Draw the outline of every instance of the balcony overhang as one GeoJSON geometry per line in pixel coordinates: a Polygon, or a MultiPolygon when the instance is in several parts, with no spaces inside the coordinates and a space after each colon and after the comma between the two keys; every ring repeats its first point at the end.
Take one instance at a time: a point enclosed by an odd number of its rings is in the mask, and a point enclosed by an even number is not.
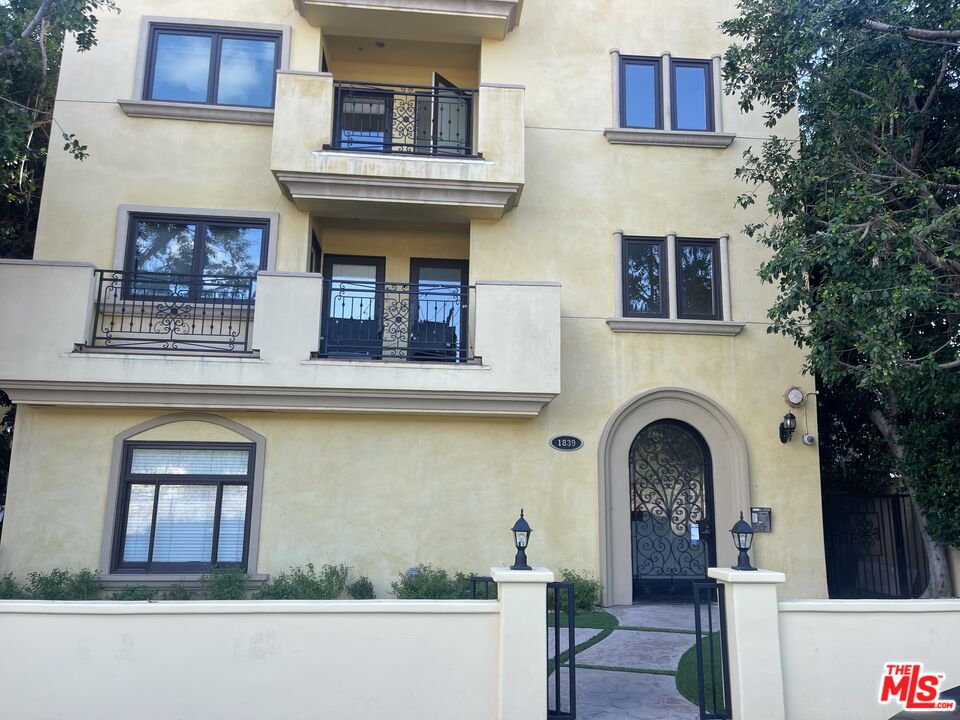
{"type": "Polygon", "coordinates": [[[346,175],[329,172],[309,173],[292,173],[276,172],[276,178],[285,195],[301,210],[330,217],[360,217],[374,219],[406,219],[448,222],[468,221],[474,219],[498,220],[516,205],[523,186],[514,184],[415,177],[381,177],[366,175],[346,175]]]}
{"type": "Polygon", "coordinates": [[[407,40],[479,43],[483,39],[503,39],[519,24],[523,0],[294,0],[294,4],[302,15],[313,25],[320,27],[328,35],[364,36],[407,40]]]}
{"type": "Polygon", "coordinates": [[[336,98],[334,79],[329,73],[278,73],[271,169],[283,193],[303,211],[333,217],[428,220],[444,222],[464,222],[475,219],[497,220],[518,204],[524,183],[524,88],[519,86],[483,84],[472,94],[475,119],[471,140],[462,157],[398,151],[375,152],[338,147],[334,137],[336,98]]]}

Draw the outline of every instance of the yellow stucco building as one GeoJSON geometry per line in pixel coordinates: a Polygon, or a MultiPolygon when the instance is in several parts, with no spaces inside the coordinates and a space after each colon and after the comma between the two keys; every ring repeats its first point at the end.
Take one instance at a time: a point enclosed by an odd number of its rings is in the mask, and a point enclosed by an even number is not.
{"type": "Polygon", "coordinates": [[[735,2],[586,0],[140,0],[101,18],[93,51],[65,53],[55,113],[58,124],[90,147],[87,161],[51,152],[33,261],[0,261],[1,385],[18,405],[0,572],[89,567],[112,586],[193,581],[212,563],[242,567],[256,578],[306,563],[344,562],[373,579],[382,597],[398,573],[418,563],[480,571],[512,557],[509,530],[522,506],[534,530],[529,555],[539,565],[590,571],[601,579],[605,604],[682,594],[690,581],[736,559],[728,528],[753,507],[772,508],[771,532],[756,534],[754,559],[786,573],[785,597],[826,596],[817,447],[799,438],[817,434],[812,379],[801,374],[802,353],[766,330],[773,289],[756,279],[766,251],[741,232],[761,211],[735,208],[742,151],[767,137],[761,113],[743,114],[721,87],[722,20],[735,12],[735,2]],[[784,444],[777,435],[790,387],[799,387],[796,436],[784,444]]]}

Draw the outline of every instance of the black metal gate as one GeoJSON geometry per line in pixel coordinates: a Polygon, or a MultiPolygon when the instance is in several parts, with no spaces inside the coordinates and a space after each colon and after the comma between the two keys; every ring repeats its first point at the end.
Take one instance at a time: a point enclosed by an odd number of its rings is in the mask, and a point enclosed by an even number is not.
{"type": "Polygon", "coordinates": [[[564,582],[547,583],[547,631],[553,634],[553,652],[551,657],[548,640],[547,674],[548,682],[552,681],[552,698],[548,687],[548,701],[547,716],[553,718],[565,718],[571,720],[576,719],[576,656],[574,587],[572,583],[564,582]],[[565,620],[569,648],[563,653],[560,649],[561,631],[565,620]],[[566,669],[567,685],[566,704],[564,698],[562,676],[566,669]]]}
{"type": "Polygon", "coordinates": [[[828,586],[830,597],[842,599],[889,598],[899,599],[916,598],[926,589],[928,582],[928,567],[917,515],[911,498],[908,494],[872,495],[827,494],[823,496],[824,527],[828,586]]]}
{"type": "Polygon", "coordinates": [[[700,720],[730,720],[732,716],[730,697],[730,680],[725,615],[724,586],[711,582],[696,582],[692,584],[694,604],[696,636],[696,650],[700,720]],[[703,611],[706,611],[706,627],[704,627],[703,611]]]}
{"type": "MultiPolygon", "coordinates": [[[[576,720],[576,656],[574,587],[572,583],[553,582],[547,584],[546,598],[548,643],[547,647],[546,678],[549,684],[548,688],[547,717],[576,720]],[[560,652],[562,631],[567,633],[568,650],[560,652]],[[563,670],[567,678],[567,694],[563,693],[563,670]],[[553,653],[550,652],[549,637],[552,633],[553,639],[553,653]]],[[[470,576],[470,599],[497,599],[497,586],[493,578],[485,576],[470,576]]]]}

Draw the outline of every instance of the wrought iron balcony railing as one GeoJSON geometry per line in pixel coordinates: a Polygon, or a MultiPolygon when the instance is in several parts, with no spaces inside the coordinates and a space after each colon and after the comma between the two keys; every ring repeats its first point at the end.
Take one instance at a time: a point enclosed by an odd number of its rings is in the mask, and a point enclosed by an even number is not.
{"type": "Polygon", "coordinates": [[[329,282],[325,296],[319,357],[382,360],[402,360],[436,362],[466,362],[473,359],[469,329],[470,301],[474,288],[463,285],[388,283],[333,279],[329,282]]]}
{"type": "Polygon", "coordinates": [[[473,156],[473,109],[477,90],[443,86],[406,86],[338,81],[335,85],[336,96],[333,138],[334,149],[388,153],[406,153],[464,157],[473,156]]]}
{"type": "Polygon", "coordinates": [[[253,320],[256,278],[249,276],[200,276],[163,273],[96,270],[97,290],[93,333],[88,347],[111,349],[206,353],[248,353],[253,320]]]}

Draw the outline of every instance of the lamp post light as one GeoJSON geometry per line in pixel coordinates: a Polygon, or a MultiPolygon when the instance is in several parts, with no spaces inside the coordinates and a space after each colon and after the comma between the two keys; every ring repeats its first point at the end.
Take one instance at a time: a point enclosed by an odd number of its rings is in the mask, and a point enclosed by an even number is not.
{"type": "Polygon", "coordinates": [[[779,427],[779,435],[781,443],[785,444],[791,441],[792,437],[797,426],[797,418],[792,412],[788,412],[784,417],[779,427]]]}
{"type": "Polygon", "coordinates": [[[519,518],[511,529],[514,535],[514,539],[517,552],[514,563],[510,569],[527,571],[533,569],[528,565],[525,551],[529,543],[529,537],[532,530],[525,518],[523,509],[521,509],[521,513],[519,518]]]}
{"type": "Polygon", "coordinates": [[[740,571],[755,571],[758,569],[750,564],[750,559],[748,553],[751,547],[754,533],[752,526],[744,520],[742,511],[739,520],[730,531],[735,545],[739,552],[737,564],[732,569],[740,571]]]}

